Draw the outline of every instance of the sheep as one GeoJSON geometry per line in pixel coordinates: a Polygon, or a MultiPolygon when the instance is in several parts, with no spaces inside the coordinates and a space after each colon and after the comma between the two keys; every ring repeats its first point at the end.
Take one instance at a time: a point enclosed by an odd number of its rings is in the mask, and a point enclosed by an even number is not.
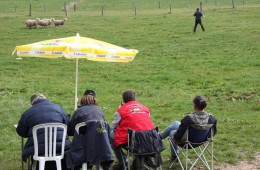
{"type": "Polygon", "coordinates": [[[38,25],[45,27],[45,28],[49,25],[51,25],[51,19],[43,19],[38,21],[38,25]]]}
{"type": "Polygon", "coordinates": [[[40,19],[38,18],[34,19],[36,20],[29,19],[25,21],[27,22],[25,22],[27,28],[32,28],[34,25],[34,28],[36,28],[38,23],[40,19]]]}
{"type": "Polygon", "coordinates": [[[53,24],[54,22],[55,27],[58,26],[63,26],[65,22],[67,19],[68,18],[65,18],[61,20],[56,20],[53,18],[52,17],[53,24]]]}

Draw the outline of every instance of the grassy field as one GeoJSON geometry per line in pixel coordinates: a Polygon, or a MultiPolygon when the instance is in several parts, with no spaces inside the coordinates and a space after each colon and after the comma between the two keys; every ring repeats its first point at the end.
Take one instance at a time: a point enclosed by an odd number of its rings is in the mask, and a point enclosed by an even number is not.
{"type": "MultiPolygon", "coordinates": [[[[17,45],[27,44],[47,39],[75,36],[77,32],[82,36],[88,37],[112,43],[120,46],[139,50],[137,57],[130,63],[109,63],[93,62],[83,59],[79,61],[79,76],[78,91],[80,96],[87,89],[96,90],[98,102],[103,111],[108,122],[112,122],[114,112],[120,103],[122,92],[130,88],[137,92],[137,100],[146,105],[150,108],[154,124],[162,130],[175,120],[179,120],[187,113],[192,112],[193,108],[191,101],[195,95],[205,95],[209,100],[208,111],[214,114],[218,121],[218,133],[214,140],[215,155],[218,160],[215,164],[228,163],[235,163],[241,160],[252,160],[255,152],[260,152],[260,87],[260,24],[259,20],[260,0],[237,0],[233,9],[231,0],[202,1],[203,6],[205,33],[198,26],[196,34],[192,32],[194,23],[193,12],[199,5],[201,1],[196,0],[192,1],[187,0],[181,2],[170,0],[163,1],[149,0],[136,1],[116,0],[112,2],[105,0],[89,1],[83,0],[67,1],[69,9],[66,17],[64,10],[64,1],[58,0],[54,1],[50,0],[39,1],[35,0],[0,0],[0,35],[1,39],[0,52],[0,130],[0,170],[16,170],[21,169],[21,152],[20,139],[12,125],[17,123],[22,113],[30,106],[29,99],[33,93],[40,92],[44,94],[52,101],[62,106],[66,112],[73,113],[75,84],[75,60],[27,58],[19,60],[11,53],[17,45]],[[65,17],[69,18],[63,27],[55,27],[31,29],[26,29],[24,22],[30,18],[51,18],[60,19],[65,17]],[[29,16],[29,4],[32,5],[32,16],[29,16]],[[76,3],[76,12],[72,9],[76,3]],[[104,10],[102,16],[102,5],[104,10]]],[[[165,139],[166,150],[162,153],[165,160],[170,156],[169,144],[165,139]]],[[[168,165],[166,161],[164,168],[168,165]]]]}

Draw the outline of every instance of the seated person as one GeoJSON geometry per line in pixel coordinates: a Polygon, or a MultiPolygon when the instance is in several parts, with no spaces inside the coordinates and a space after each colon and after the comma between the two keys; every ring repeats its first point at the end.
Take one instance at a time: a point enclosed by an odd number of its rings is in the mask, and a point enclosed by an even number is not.
{"type": "MultiPolygon", "coordinates": [[[[21,137],[28,138],[27,142],[25,144],[24,148],[22,152],[22,157],[25,162],[28,157],[35,155],[34,154],[34,146],[32,130],[34,126],[41,124],[48,123],[61,123],[66,124],[67,122],[67,115],[62,108],[58,105],[53,103],[46,99],[46,98],[43,94],[37,93],[30,98],[30,101],[32,106],[22,114],[17,126],[16,130],[17,132],[21,137]]],[[[39,155],[44,155],[44,147],[45,147],[43,134],[38,138],[39,144],[39,155]]],[[[45,169],[52,170],[52,169],[56,170],[56,165],[55,161],[47,161],[45,165],[45,169]]],[[[66,139],[65,144],[65,150],[69,149],[71,144],[67,137],[66,139]]],[[[62,169],[66,169],[66,166],[65,157],[62,161],[62,169]]],[[[61,141],[56,142],[61,145],[61,141]]],[[[57,138],[61,140],[62,136],[59,137],[57,138]]]]}
{"type": "MultiPolygon", "coordinates": [[[[192,125],[197,127],[201,127],[202,128],[210,124],[214,125],[213,126],[213,135],[215,135],[217,131],[217,126],[216,128],[217,121],[213,116],[212,114],[208,113],[207,113],[205,109],[207,105],[207,101],[205,97],[201,96],[196,96],[193,100],[194,108],[194,112],[191,114],[189,114],[182,119],[181,122],[177,121],[175,121],[170,125],[161,133],[160,134],[161,138],[164,139],[169,136],[171,139],[177,143],[179,143],[183,142],[182,138],[186,131],[188,127],[192,125]]],[[[175,153],[171,147],[171,160],[173,160],[173,161],[177,158],[175,153]]],[[[175,149],[178,154],[178,148],[176,145],[175,149]]]]}
{"type": "Polygon", "coordinates": [[[150,112],[148,108],[140,103],[136,102],[136,97],[134,92],[129,90],[124,92],[122,97],[123,99],[123,103],[118,109],[116,113],[115,111],[114,118],[111,128],[112,130],[111,136],[112,140],[112,148],[118,160],[118,165],[113,168],[115,169],[119,169],[121,170],[124,166],[123,164],[126,160],[126,156],[124,152],[122,151],[122,147],[120,146],[127,145],[128,140],[127,131],[129,128],[133,130],[150,130],[154,128],[150,115],[150,112]]]}
{"type": "MultiPolygon", "coordinates": [[[[79,108],[75,110],[68,124],[68,133],[69,137],[74,135],[75,128],[78,123],[80,123],[88,121],[98,121],[105,122],[104,114],[100,107],[98,105],[96,99],[96,95],[94,91],[92,90],[86,90],[82,98],[81,99],[79,108]]],[[[87,144],[81,147],[85,148],[89,146],[89,145],[93,146],[92,148],[87,151],[85,149],[83,154],[88,155],[86,160],[84,160],[89,162],[88,168],[89,167],[94,165],[99,164],[101,160],[105,159],[105,160],[101,162],[102,167],[104,170],[108,170],[110,167],[113,161],[113,157],[111,148],[106,150],[106,156],[101,156],[103,155],[105,151],[101,151],[100,149],[96,149],[97,146],[97,148],[101,148],[105,146],[106,142],[100,142],[104,145],[102,146],[97,145],[101,143],[95,142],[96,146],[92,145],[93,143],[88,141],[88,145],[86,142],[82,142],[84,143],[87,144]],[[88,160],[94,156],[96,156],[96,158],[93,162],[92,158],[90,163],[88,160]],[[88,153],[93,151],[94,149],[96,153],[88,153]]],[[[81,142],[77,144],[77,140],[74,140],[74,136],[72,143],[72,148],[77,148],[80,144],[81,142]]],[[[74,170],[76,170],[80,169],[82,165],[78,165],[77,167],[76,164],[74,170]]],[[[102,139],[95,137],[95,133],[93,133],[93,138],[95,138],[90,140],[94,141],[92,140],[97,139],[103,140],[102,139]]],[[[110,144],[109,135],[107,137],[108,145],[110,148],[110,144]]],[[[70,166],[74,166],[74,164],[69,162],[68,164],[70,168],[70,166]]],[[[79,160],[80,156],[78,152],[77,158],[79,160]]],[[[85,132],[84,127],[80,128],[85,132]]],[[[82,138],[80,139],[85,141],[85,139],[87,138],[82,138]]],[[[76,158],[69,158],[75,160],[77,159],[76,158]]],[[[108,129],[110,129],[109,126],[108,129]]]]}
{"type": "Polygon", "coordinates": [[[98,105],[96,99],[96,95],[94,91],[92,90],[86,90],[82,98],[81,99],[79,108],[75,110],[68,124],[68,134],[69,136],[73,136],[75,128],[75,126],[79,123],[88,121],[92,120],[105,121],[104,115],[102,110],[101,109],[98,105]]]}

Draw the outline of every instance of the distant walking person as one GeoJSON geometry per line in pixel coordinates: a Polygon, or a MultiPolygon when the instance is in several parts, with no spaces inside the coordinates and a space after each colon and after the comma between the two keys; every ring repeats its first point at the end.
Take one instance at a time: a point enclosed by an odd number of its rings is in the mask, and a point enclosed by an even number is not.
{"type": "Polygon", "coordinates": [[[194,14],[195,20],[194,32],[196,32],[197,25],[200,24],[203,31],[205,31],[204,26],[203,26],[201,18],[203,17],[203,15],[201,11],[199,11],[199,8],[197,8],[194,14]]]}

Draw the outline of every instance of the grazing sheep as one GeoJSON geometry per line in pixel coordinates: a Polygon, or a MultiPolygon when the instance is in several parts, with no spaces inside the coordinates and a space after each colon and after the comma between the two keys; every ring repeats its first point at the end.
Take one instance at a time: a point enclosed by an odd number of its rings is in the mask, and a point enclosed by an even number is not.
{"type": "Polygon", "coordinates": [[[63,26],[65,22],[67,19],[68,18],[65,18],[61,20],[56,20],[53,18],[52,17],[53,24],[54,22],[55,27],[58,26],[63,26]]]}
{"type": "Polygon", "coordinates": [[[38,21],[38,25],[45,27],[45,28],[49,25],[51,25],[51,19],[43,19],[38,21]]]}
{"type": "Polygon", "coordinates": [[[34,28],[36,28],[38,23],[40,19],[38,18],[34,20],[30,19],[26,20],[25,25],[26,23],[27,28],[31,28],[30,29],[34,26],[34,28]]]}

